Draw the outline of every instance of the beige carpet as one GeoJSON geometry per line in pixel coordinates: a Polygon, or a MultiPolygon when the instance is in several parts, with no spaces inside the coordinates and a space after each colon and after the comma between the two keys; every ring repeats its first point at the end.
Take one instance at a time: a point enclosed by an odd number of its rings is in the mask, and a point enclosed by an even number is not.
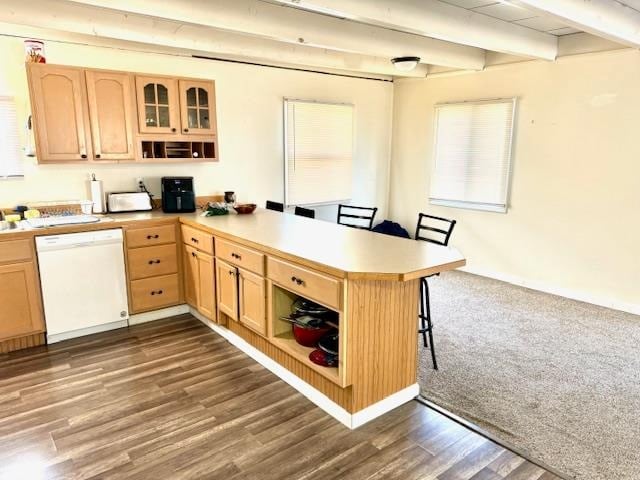
{"type": "Polygon", "coordinates": [[[640,480],[640,317],[550,295],[461,272],[451,272],[430,280],[432,313],[439,372],[432,371],[429,351],[422,350],[419,375],[423,395],[429,400],[474,423],[531,456],[572,477],[582,480],[640,480]]]}

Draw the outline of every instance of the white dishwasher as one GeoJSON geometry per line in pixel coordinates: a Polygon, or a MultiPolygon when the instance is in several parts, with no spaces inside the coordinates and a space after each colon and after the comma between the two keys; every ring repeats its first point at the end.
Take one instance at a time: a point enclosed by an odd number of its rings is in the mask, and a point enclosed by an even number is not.
{"type": "Polygon", "coordinates": [[[48,343],[52,343],[66,339],[126,326],[129,319],[123,245],[122,229],[98,230],[97,231],[36,237],[36,246],[40,273],[48,343]]]}

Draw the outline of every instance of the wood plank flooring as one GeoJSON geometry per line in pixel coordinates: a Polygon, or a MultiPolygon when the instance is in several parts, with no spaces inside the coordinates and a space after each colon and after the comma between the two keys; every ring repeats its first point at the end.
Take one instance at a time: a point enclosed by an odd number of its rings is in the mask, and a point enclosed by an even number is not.
{"type": "Polygon", "coordinates": [[[270,480],[295,479],[550,480],[558,478],[417,402],[411,402],[352,432],[192,317],[187,315],[0,356],[0,479],[179,479],[270,480]]]}

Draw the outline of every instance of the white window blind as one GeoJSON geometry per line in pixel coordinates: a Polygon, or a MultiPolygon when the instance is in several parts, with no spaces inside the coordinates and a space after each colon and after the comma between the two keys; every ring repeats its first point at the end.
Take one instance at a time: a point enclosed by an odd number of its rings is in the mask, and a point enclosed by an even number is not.
{"type": "Polygon", "coordinates": [[[353,135],[353,105],[321,103],[317,102],[285,99],[285,201],[286,205],[310,205],[345,201],[351,199],[352,179],[353,135]]]}
{"type": "Polygon", "coordinates": [[[0,96],[0,178],[18,177],[23,175],[23,164],[21,152],[15,103],[13,97],[4,96],[0,96]]]}
{"type": "Polygon", "coordinates": [[[440,205],[501,212],[506,212],[511,162],[512,138],[516,98],[437,105],[435,112],[435,134],[434,163],[431,180],[430,203],[440,205]]]}

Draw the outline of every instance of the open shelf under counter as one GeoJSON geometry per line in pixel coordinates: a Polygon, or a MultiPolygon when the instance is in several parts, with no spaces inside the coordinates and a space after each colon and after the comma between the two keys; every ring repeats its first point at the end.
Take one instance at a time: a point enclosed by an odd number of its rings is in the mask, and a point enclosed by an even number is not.
{"type": "Polygon", "coordinates": [[[270,302],[269,314],[270,318],[269,325],[269,341],[275,346],[309,368],[341,387],[348,387],[345,361],[346,355],[346,330],[343,326],[344,319],[341,312],[335,312],[339,315],[338,330],[340,334],[339,353],[339,362],[337,367],[327,367],[316,364],[309,359],[310,353],[316,349],[304,346],[298,343],[294,337],[291,323],[279,318],[288,315],[292,312],[292,305],[298,299],[303,297],[282,287],[274,282],[268,281],[268,295],[270,302]]]}

